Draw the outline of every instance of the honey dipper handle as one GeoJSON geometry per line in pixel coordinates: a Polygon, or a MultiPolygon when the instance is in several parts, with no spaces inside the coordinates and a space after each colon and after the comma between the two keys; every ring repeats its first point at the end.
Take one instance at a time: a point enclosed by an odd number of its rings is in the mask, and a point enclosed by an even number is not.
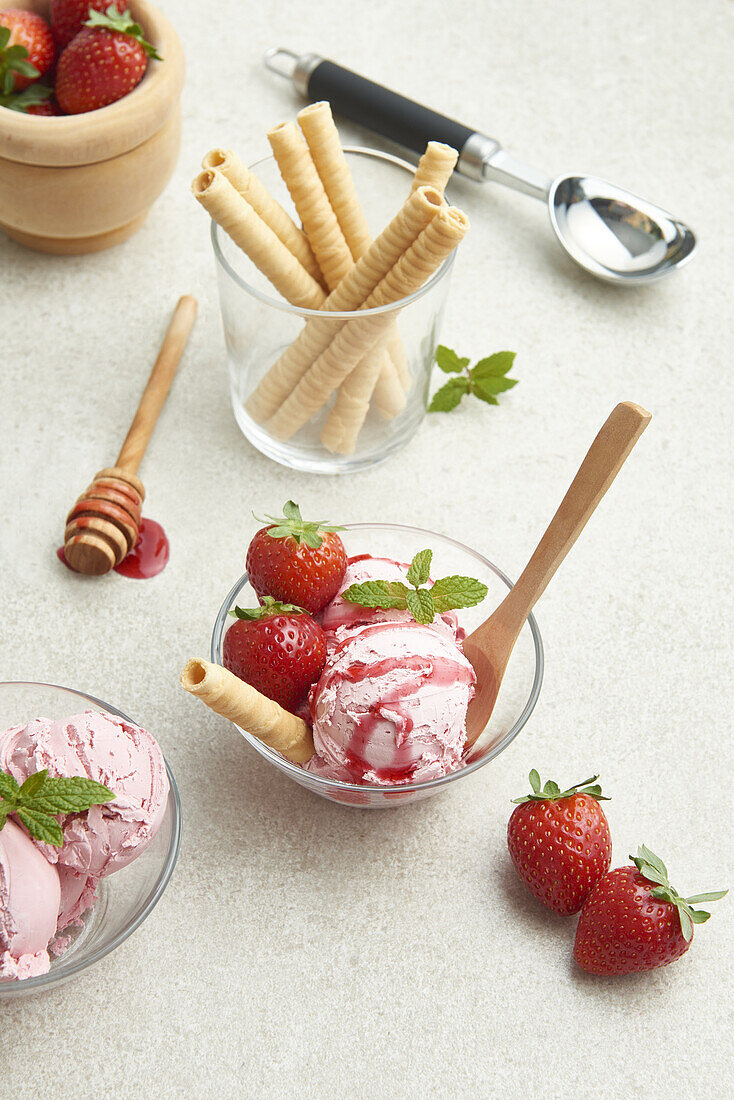
{"type": "Polygon", "coordinates": [[[197,300],[189,295],[184,295],[179,299],[133,420],[117,459],[116,466],[134,474],[138,469],[168,394],[182,354],[193,326],[197,310],[197,300]]]}

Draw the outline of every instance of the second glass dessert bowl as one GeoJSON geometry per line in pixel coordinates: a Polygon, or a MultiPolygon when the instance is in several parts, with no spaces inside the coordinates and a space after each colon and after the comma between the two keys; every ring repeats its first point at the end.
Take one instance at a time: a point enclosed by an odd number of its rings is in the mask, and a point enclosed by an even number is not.
{"type": "MultiPolygon", "coordinates": [[[[458,769],[436,779],[392,786],[367,785],[337,781],[312,773],[289,761],[238,726],[243,736],[258,753],[296,782],[324,798],[346,805],[368,808],[396,807],[438,793],[452,783],[478,770],[505,749],[528,721],[539,696],[543,672],[543,648],[536,621],[531,614],[522,630],[509,664],[491,720],[458,769]]],[[[487,585],[488,595],[480,605],[457,612],[461,626],[469,633],[489,616],[511,588],[511,582],[504,573],[481,554],[448,537],[417,528],[390,524],[356,524],[345,527],[342,536],[349,556],[368,554],[409,563],[418,551],[430,548],[434,554],[433,566],[435,575],[461,574],[474,577],[487,585]]],[[[224,636],[233,620],[227,613],[235,606],[256,606],[257,598],[245,574],[235,584],[222,604],[214,626],[211,647],[211,660],[222,665],[224,636]]]]}
{"type": "MultiPolygon", "coordinates": [[[[47,973],[17,981],[0,981],[0,1001],[27,996],[56,987],[73,978],[112,952],[139,928],[159,901],[171,878],[179,851],[181,832],[181,809],[177,787],[170,767],[166,764],[169,783],[169,792],[163,820],[154,838],[133,862],[101,880],[97,886],[97,898],[92,908],[86,912],[77,926],[70,926],[51,944],[51,968],[47,973]],[[53,948],[62,946],[58,955],[53,948]]],[[[111,715],[134,724],[124,713],[92,696],[67,688],[49,684],[29,682],[0,682],[0,730],[23,723],[38,715],[53,719],[60,719],[89,710],[111,715]]]]}

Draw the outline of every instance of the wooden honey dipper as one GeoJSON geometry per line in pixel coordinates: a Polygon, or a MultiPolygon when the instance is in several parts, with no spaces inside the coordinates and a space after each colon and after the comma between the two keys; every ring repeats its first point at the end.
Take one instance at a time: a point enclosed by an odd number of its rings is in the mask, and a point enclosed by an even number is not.
{"type": "Polygon", "coordinates": [[[117,566],[138,541],[145,489],[136,474],[166,399],[196,316],[197,300],[186,294],[178,302],[131,425],[114,466],[100,470],[94,477],[91,484],[79,498],[67,516],[64,540],[64,555],[72,570],[89,575],[102,575],[117,566]]]}

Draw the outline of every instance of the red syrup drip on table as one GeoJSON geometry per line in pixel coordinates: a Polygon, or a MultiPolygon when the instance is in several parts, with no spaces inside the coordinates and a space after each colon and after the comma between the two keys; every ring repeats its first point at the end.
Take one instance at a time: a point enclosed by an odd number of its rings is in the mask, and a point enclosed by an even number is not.
{"type": "Polygon", "coordinates": [[[170,554],[170,546],[164,529],[157,521],[144,517],[141,523],[138,541],[135,546],[118,565],[114,567],[116,572],[126,577],[136,579],[149,579],[160,573],[168,563],[170,554]]]}
{"type": "MultiPolygon", "coordinates": [[[[138,541],[135,546],[115,569],[118,574],[134,579],[149,579],[160,573],[168,563],[170,554],[170,546],[164,530],[157,521],[144,517],[141,523],[138,541]]],[[[67,561],[63,545],[56,550],[57,558],[71,571],[76,572],[67,561]]]]}

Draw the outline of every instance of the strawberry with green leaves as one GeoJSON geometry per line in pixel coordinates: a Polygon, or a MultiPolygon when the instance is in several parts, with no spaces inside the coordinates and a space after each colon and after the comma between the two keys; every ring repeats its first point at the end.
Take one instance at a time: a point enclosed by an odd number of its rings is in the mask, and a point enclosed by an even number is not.
{"type": "Polygon", "coordinates": [[[20,9],[5,9],[0,12],[0,95],[6,96],[24,89],[51,69],[56,55],[56,47],[50,27],[40,15],[20,9]]]}
{"type": "Polygon", "coordinates": [[[85,113],[104,107],[124,97],[134,89],[144,76],[149,58],[161,59],[156,50],[143,36],[142,28],[133,19],[128,10],[121,14],[111,3],[105,14],[92,9],[82,29],[62,52],[58,64],[55,87],[56,97],[61,108],[67,114],[85,113]]]}
{"type": "Polygon", "coordinates": [[[541,788],[539,773],[533,769],[530,774],[531,793],[513,801],[518,805],[509,819],[507,834],[509,852],[516,870],[533,895],[546,906],[563,915],[570,915],[579,911],[595,885],[607,871],[611,863],[612,847],[610,829],[599,800],[605,800],[595,776],[564,791],[551,779],[541,788]]]}
{"type": "Polygon", "coordinates": [[[304,702],[311,687],[318,679],[325,666],[327,652],[325,635],[319,624],[300,607],[275,601],[272,597],[265,596],[261,607],[251,609],[236,608],[229,614],[236,619],[225,635],[223,646],[223,664],[231,672],[263,694],[274,700],[287,710],[294,711],[304,702]]]}
{"type": "Polygon", "coordinates": [[[470,358],[459,357],[453,350],[440,344],[436,351],[436,363],[443,372],[454,376],[435,393],[428,407],[428,412],[447,412],[457,407],[465,395],[473,395],[485,403],[495,405],[499,404],[497,395],[510,389],[517,384],[517,380],[506,376],[512,367],[516,353],[507,351],[498,352],[477,362],[473,367],[469,368],[470,358]]]}
{"type": "Polygon", "coordinates": [[[120,13],[124,12],[127,6],[127,0],[52,0],[50,8],[50,23],[55,39],[61,48],[66,47],[82,29],[89,16],[90,10],[106,13],[111,6],[120,13]]]}
{"type": "Polygon", "coordinates": [[[266,596],[301,607],[312,614],[318,613],[338,593],[347,565],[347,555],[342,541],[337,532],[343,528],[316,521],[307,521],[302,518],[299,507],[292,501],[287,501],[280,517],[267,516],[268,523],[255,534],[249,546],[246,558],[246,569],[250,583],[261,600],[266,596]]]}
{"type": "Polygon", "coordinates": [[[636,856],[630,856],[633,865],[613,869],[599,880],[586,901],[577,927],[574,948],[574,959],[583,970],[599,975],[617,975],[645,971],[669,964],[689,950],[693,937],[694,925],[706,922],[711,917],[707,911],[693,909],[694,904],[719,900],[727,894],[726,890],[682,898],[670,884],[665,863],[642,844],[636,856]]]}

